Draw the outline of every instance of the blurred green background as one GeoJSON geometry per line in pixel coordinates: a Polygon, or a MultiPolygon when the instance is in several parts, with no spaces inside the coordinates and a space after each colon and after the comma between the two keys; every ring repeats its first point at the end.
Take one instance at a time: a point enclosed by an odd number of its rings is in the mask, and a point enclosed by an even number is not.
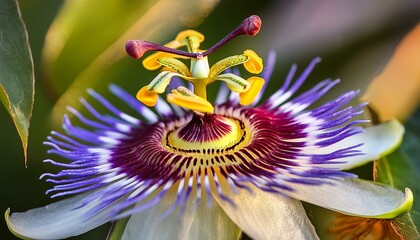
{"type": "MultiPolygon", "coordinates": [[[[249,15],[258,14],[263,20],[262,30],[255,38],[239,37],[221,48],[208,58],[211,63],[224,57],[241,52],[246,49],[253,49],[263,57],[272,49],[276,51],[278,60],[273,78],[269,84],[274,88],[281,84],[291,64],[298,63],[301,70],[313,57],[320,56],[324,59],[307,82],[306,88],[327,77],[342,78],[342,84],[331,92],[330,96],[336,96],[339,92],[352,89],[365,89],[368,83],[383,69],[402,37],[420,22],[420,2],[383,0],[367,1],[293,1],[221,0],[178,1],[176,7],[166,6],[171,1],[96,1],[20,0],[20,5],[23,19],[26,24],[35,67],[36,85],[35,102],[30,131],[28,153],[28,167],[25,169],[21,143],[12,121],[4,108],[0,106],[0,182],[1,186],[0,210],[24,211],[53,202],[43,193],[51,186],[38,179],[41,173],[58,171],[48,164],[43,164],[42,160],[48,157],[46,153],[47,148],[42,144],[51,130],[59,130],[59,122],[67,104],[77,105],[77,98],[83,96],[88,86],[105,95],[108,83],[113,82],[122,86],[133,94],[155,76],[157,72],[146,72],[139,62],[124,55],[124,41],[131,39],[143,39],[163,44],[173,39],[178,31],[188,28],[194,28],[207,36],[202,48],[209,48],[249,15]]],[[[72,239],[105,239],[109,226],[109,223],[84,235],[72,239]]],[[[2,217],[0,224],[0,239],[13,239],[2,217]]]]}

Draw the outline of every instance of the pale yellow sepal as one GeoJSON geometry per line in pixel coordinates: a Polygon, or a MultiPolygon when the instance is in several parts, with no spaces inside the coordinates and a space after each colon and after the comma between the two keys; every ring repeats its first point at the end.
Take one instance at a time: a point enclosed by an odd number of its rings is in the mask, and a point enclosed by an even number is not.
{"type": "Polygon", "coordinates": [[[136,97],[138,100],[147,106],[151,107],[155,106],[158,98],[158,93],[149,91],[147,88],[148,88],[148,86],[144,86],[137,92],[136,97]]]}
{"type": "Polygon", "coordinates": [[[178,89],[176,89],[172,90],[172,93],[167,95],[167,101],[178,106],[196,111],[203,112],[211,113],[215,110],[214,109],[210,102],[196,95],[187,89],[183,87],[178,87],[178,89]]]}
{"type": "Polygon", "coordinates": [[[251,50],[247,50],[243,52],[245,56],[249,57],[249,60],[246,62],[244,64],[245,69],[251,73],[255,74],[259,74],[263,69],[263,60],[253,51],[251,50]]]}
{"type": "Polygon", "coordinates": [[[247,81],[250,85],[248,91],[240,93],[239,95],[240,99],[240,104],[243,105],[247,105],[251,104],[254,100],[255,98],[261,90],[265,82],[263,78],[257,77],[250,77],[247,81]]]}

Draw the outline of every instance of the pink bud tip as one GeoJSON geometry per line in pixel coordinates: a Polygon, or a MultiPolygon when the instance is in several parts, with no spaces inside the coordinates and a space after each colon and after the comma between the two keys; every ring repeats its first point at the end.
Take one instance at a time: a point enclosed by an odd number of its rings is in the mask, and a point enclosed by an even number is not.
{"type": "Polygon", "coordinates": [[[256,15],[252,15],[243,21],[241,25],[243,26],[243,31],[244,29],[245,34],[252,36],[256,35],[259,31],[261,27],[262,23],[261,19],[260,17],[256,15]]]}
{"type": "Polygon", "coordinates": [[[127,54],[135,59],[137,59],[141,58],[146,51],[145,50],[141,45],[143,45],[140,43],[139,45],[139,41],[135,40],[130,40],[126,42],[125,49],[127,53],[127,54]]]}
{"type": "Polygon", "coordinates": [[[151,42],[139,40],[130,40],[126,43],[125,47],[127,54],[135,59],[138,59],[142,57],[146,52],[151,51],[158,51],[175,54],[180,56],[184,56],[192,58],[197,58],[198,53],[191,53],[171,48],[159,45],[151,42]]]}

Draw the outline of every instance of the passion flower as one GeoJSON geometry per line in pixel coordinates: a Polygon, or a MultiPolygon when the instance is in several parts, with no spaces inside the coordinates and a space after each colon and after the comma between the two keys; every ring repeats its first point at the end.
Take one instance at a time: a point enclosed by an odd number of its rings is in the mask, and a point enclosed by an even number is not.
{"type": "Polygon", "coordinates": [[[49,159],[44,161],[63,168],[59,173],[44,173],[41,177],[55,186],[46,192],[53,197],[73,196],[42,208],[33,209],[23,213],[6,214],[7,226],[19,237],[40,239],[57,239],[81,234],[107,222],[128,218],[122,239],[237,239],[241,231],[256,239],[318,239],[317,235],[300,202],[304,201],[345,214],[373,218],[392,218],[408,211],[413,203],[413,194],[408,188],[404,193],[389,187],[359,179],[355,174],[343,171],[380,157],[396,148],[401,141],[404,129],[396,120],[364,129],[359,125],[367,121],[354,119],[366,105],[347,106],[348,102],[357,95],[359,91],[350,91],[316,108],[308,108],[340,81],[324,80],[308,91],[298,94],[298,90],[320,59],[315,58],[295,81],[297,66],[293,65],[282,87],[264,101],[259,102],[264,91],[264,82],[270,81],[275,56],[270,53],[265,69],[261,59],[254,51],[246,50],[241,54],[228,57],[209,67],[207,56],[234,37],[244,34],[252,36],[258,33],[262,21],[256,16],[251,16],[218,43],[206,51],[198,49],[205,36],[193,30],[181,32],[176,39],[164,46],[139,40],[127,41],[126,50],[131,57],[140,58],[146,51],[158,51],[144,59],[143,64],[149,70],[164,68],[149,84],[139,90],[135,98],[115,84],[108,89],[119,99],[133,109],[136,115],[130,115],[117,109],[117,101],[106,99],[91,89],[87,92],[108,111],[100,112],[82,98],[82,103],[89,113],[89,118],[72,108],[68,109],[84,126],[75,126],[67,115],[63,118],[63,133],[53,131],[45,144],[51,147],[49,153],[63,157],[67,162],[59,162],[49,159]],[[223,81],[214,104],[208,102],[206,87],[217,81],[223,81]],[[250,74],[263,74],[246,79],[228,69],[241,63],[250,74]],[[166,95],[166,101],[159,96],[175,85],[174,89],[166,95]],[[174,77],[193,83],[191,89],[174,77]],[[191,59],[189,68],[181,59],[191,59]],[[185,46],[189,52],[177,49],[185,46]]]}

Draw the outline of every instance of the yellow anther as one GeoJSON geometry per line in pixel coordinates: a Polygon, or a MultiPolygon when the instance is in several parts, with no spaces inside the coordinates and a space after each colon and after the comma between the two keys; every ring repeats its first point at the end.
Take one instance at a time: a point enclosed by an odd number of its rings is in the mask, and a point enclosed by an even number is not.
{"type": "Polygon", "coordinates": [[[240,104],[243,105],[248,105],[252,103],[255,98],[261,90],[265,82],[263,78],[257,77],[250,77],[247,81],[250,85],[248,91],[240,93],[239,95],[240,97],[240,104]]]}
{"type": "MultiPolygon", "coordinates": [[[[181,32],[177,35],[176,39],[164,45],[165,46],[170,48],[177,49],[181,47],[186,45],[188,46],[192,43],[185,41],[188,37],[192,37],[192,42],[193,46],[192,47],[197,50],[200,44],[204,39],[204,35],[196,31],[192,30],[186,30],[181,32]]],[[[157,52],[155,53],[150,55],[144,59],[142,63],[144,67],[148,70],[155,70],[159,69],[162,65],[157,60],[160,58],[188,58],[182,56],[164,52],[157,52]]]]}
{"type": "Polygon", "coordinates": [[[172,71],[188,77],[192,76],[192,75],[188,67],[182,62],[177,59],[164,57],[165,58],[161,58],[157,59],[157,62],[166,67],[172,71]]]}
{"type": "Polygon", "coordinates": [[[209,77],[214,77],[218,75],[228,68],[241,64],[247,61],[250,58],[244,55],[234,55],[236,56],[231,56],[223,59],[215,63],[210,69],[209,77]]]}
{"type": "Polygon", "coordinates": [[[188,52],[199,52],[199,48],[200,44],[204,39],[204,35],[196,31],[192,30],[186,30],[181,32],[177,35],[176,40],[177,41],[186,46],[187,46],[188,52]]]}
{"type": "Polygon", "coordinates": [[[167,101],[174,104],[184,108],[190,109],[194,111],[204,112],[211,113],[215,110],[214,109],[210,102],[196,95],[187,89],[183,87],[180,87],[177,89],[172,90],[172,93],[167,95],[167,101]]]}
{"type": "Polygon", "coordinates": [[[144,86],[137,92],[136,97],[138,100],[147,106],[151,107],[155,106],[158,98],[158,93],[147,90],[148,86],[144,86]]]}
{"type": "Polygon", "coordinates": [[[185,30],[180,32],[179,32],[175,39],[177,41],[180,43],[181,43],[188,37],[194,36],[198,38],[198,40],[200,43],[204,41],[205,38],[204,35],[194,30],[185,30]]]}
{"type": "Polygon", "coordinates": [[[194,93],[187,88],[181,86],[176,89],[172,90],[172,93],[181,95],[189,97],[194,97],[195,95],[194,93]]]}
{"type": "Polygon", "coordinates": [[[263,68],[263,61],[254,51],[250,50],[247,50],[243,52],[245,56],[249,57],[249,59],[248,61],[244,63],[244,68],[245,66],[246,70],[250,72],[250,73],[257,74],[261,72],[263,68]]]}
{"type": "Polygon", "coordinates": [[[157,75],[149,84],[147,87],[147,90],[151,92],[160,93],[158,94],[163,93],[170,82],[171,78],[174,76],[181,76],[177,73],[171,72],[169,72],[165,71],[167,72],[162,72],[157,75]]]}
{"type": "Polygon", "coordinates": [[[225,82],[227,84],[228,88],[234,92],[244,92],[248,91],[249,87],[249,82],[244,79],[243,78],[231,73],[226,73],[228,74],[224,74],[217,76],[216,80],[220,80],[225,82]]]}

